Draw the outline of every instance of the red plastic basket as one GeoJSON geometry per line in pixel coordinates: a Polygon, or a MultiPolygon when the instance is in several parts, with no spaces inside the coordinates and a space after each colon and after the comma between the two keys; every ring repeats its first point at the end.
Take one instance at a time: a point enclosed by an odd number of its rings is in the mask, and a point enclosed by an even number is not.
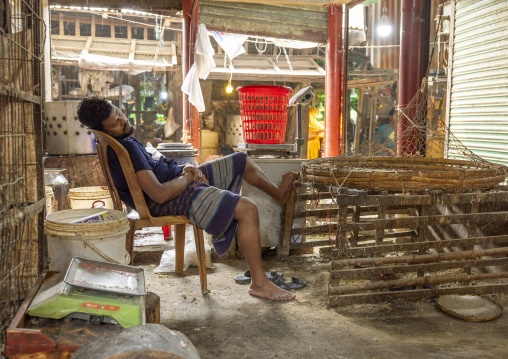
{"type": "Polygon", "coordinates": [[[243,138],[246,143],[261,144],[283,144],[285,141],[285,137],[288,113],[289,96],[292,91],[291,87],[279,86],[258,85],[260,86],[242,86],[237,88],[239,95],[243,134],[243,138]]]}

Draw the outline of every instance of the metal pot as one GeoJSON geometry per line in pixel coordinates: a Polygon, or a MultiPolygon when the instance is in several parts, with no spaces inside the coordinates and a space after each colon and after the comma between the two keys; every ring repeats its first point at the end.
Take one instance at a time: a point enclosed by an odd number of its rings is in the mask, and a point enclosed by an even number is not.
{"type": "Polygon", "coordinates": [[[93,135],[90,130],[80,123],[77,116],[77,108],[80,101],[56,101],[52,102],[46,102],[44,114],[45,122],[46,146],[49,155],[65,155],[88,154],[93,154],[97,153],[93,135]]]}

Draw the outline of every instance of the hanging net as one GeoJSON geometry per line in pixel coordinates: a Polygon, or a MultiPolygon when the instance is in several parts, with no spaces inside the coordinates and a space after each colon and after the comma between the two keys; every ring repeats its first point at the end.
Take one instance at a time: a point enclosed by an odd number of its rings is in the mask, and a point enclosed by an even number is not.
{"type": "Polygon", "coordinates": [[[384,190],[405,192],[432,189],[461,192],[474,189],[489,188],[505,181],[508,174],[508,168],[503,165],[488,162],[472,152],[461,143],[444,123],[435,107],[425,79],[419,91],[404,109],[400,109],[396,118],[372,132],[370,140],[365,141],[351,152],[336,157],[313,159],[302,164],[303,182],[370,190],[384,190]]]}

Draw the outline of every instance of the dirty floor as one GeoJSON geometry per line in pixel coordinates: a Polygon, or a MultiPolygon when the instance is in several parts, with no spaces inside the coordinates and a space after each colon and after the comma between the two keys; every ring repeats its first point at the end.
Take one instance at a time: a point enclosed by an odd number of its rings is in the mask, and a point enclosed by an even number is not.
{"type": "MultiPolygon", "coordinates": [[[[214,268],[208,270],[208,287],[211,292],[205,296],[201,295],[197,268],[190,267],[182,277],[174,274],[160,275],[153,272],[155,265],[143,265],[149,290],[161,297],[161,324],[185,334],[193,343],[203,359],[214,358],[232,359],[247,358],[460,358],[508,358],[508,313],[490,322],[467,322],[450,316],[440,311],[432,300],[413,302],[417,309],[411,311],[393,308],[387,303],[331,308],[326,307],[329,262],[316,255],[291,256],[288,262],[278,262],[273,255],[264,255],[265,269],[276,269],[283,272],[286,278],[296,276],[308,282],[307,287],[297,291],[297,299],[288,303],[276,303],[248,296],[247,286],[235,283],[233,277],[244,272],[247,268],[243,260],[231,260],[213,261],[214,268]]],[[[490,296],[506,309],[508,305],[508,295],[490,296]]]]}

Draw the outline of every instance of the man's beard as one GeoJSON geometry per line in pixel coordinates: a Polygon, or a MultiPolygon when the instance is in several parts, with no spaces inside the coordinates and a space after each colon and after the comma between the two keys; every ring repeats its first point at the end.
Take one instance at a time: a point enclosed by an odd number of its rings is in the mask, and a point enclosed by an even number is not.
{"type": "Polygon", "coordinates": [[[128,132],[118,136],[111,136],[114,138],[118,140],[121,140],[126,138],[130,136],[134,133],[135,128],[134,126],[130,126],[130,128],[128,132]]]}

